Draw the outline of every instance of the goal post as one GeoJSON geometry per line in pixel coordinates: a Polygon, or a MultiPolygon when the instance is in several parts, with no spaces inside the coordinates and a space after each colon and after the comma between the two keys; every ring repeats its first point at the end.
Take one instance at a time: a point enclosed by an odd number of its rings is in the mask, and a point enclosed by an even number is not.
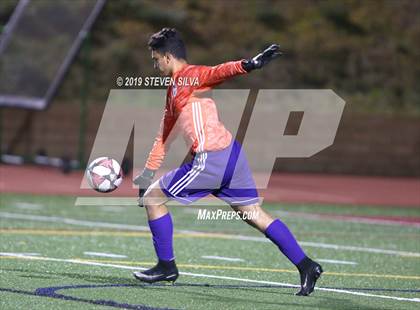
{"type": "Polygon", "coordinates": [[[57,90],[71,64],[80,48],[83,41],[104,5],[106,0],[98,0],[94,1],[82,0],[69,1],[65,0],[48,1],[20,0],[2,32],[0,39],[0,107],[13,107],[29,109],[42,110],[46,108],[57,90]]]}

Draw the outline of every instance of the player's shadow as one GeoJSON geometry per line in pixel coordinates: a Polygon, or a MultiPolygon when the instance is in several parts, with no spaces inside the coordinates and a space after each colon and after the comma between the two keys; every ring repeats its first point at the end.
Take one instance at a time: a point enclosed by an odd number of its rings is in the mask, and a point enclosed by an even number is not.
{"type": "Polygon", "coordinates": [[[19,277],[38,278],[43,278],[47,279],[49,278],[64,277],[94,283],[104,283],[124,284],[132,285],[140,283],[136,279],[127,277],[103,276],[81,273],[56,272],[49,272],[49,276],[46,276],[45,271],[39,271],[24,269],[20,269],[4,268],[1,270],[23,273],[23,275],[19,275],[19,277]]]}
{"type": "MultiPolygon", "coordinates": [[[[242,303],[248,303],[256,306],[256,308],[264,308],[264,305],[273,305],[291,307],[307,307],[309,306],[320,309],[330,309],[334,310],[339,309],[349,310],[362,309],[373,310],[378,308],[365,305],[355,304],[347,299],[338,298],[322,295],[316,292],[309,297],[304,297],[294,296],[294,288],[286,286],[274,285],[224,285],[202,284],[176,283],[174,287],[195,287],[210,288],[251,290],[255,293],[274,293],[280,301],[282,296],[295,297],[297,303],[285,302],[259,301],[254,298],[250,299],[245,298],[221,296],[217,294],[206,292],[188,291],[184,290],[178,292],[188,295],[192,295],[194,299],[213,301],[242,303]],[[286,289],[280,293],[279,289],[286,289]],[[261,288],[266,288],[265,290],[261,290],[261,288]],[[301,302],[305,300],[305,304],[301,302]]],[[[149,285],[145,284],[141,285],[143,288],[152,287],[155,289],[169,289],[168,285],[160,284],[149,285]]]]}
{"type": "MultiPolygon", "coordinates": [[[[223,288],[219,285],[197,284],[192,285],[180,283],[181,284],[175,284],[173,288],[180,287],[184,287],[184,289],[176,291],[176,294],[181,295],[186,295],[186,298],[189,299],[198,300],[204,302],[214,302],[216,301],[222,304],[225,303],[232,303],[252,305],[253,308],[263,309],[268,306],[280,306],[289,308],[296,307],[306,307],[306,305],[298,303],[285,302],[277,301],[265,301],[254,298],[234,297],[233,294],[230,296],[226,296],[218,294],[212,290],[213,291],[200,292],[196,290],[188,290],[188,288],[193,288],[199,287],[211,289],[214,288],[223,288]]],[[[163,291],[167,291],[170,289],[172,290],[171,286],[165,285],[141,285],[142,288],[152,288],[156,290],[163,291]]],[[[275,292],[279,295],[291,295],[291,294],[283,292],[275,292]]],[[[249,287],[245,286],[239,286],[237,287],[243,289],[249,287]]],[[[253,291],[258,293],[258,288],[253,291]]],[[[281,300],[282,296],[277,299],[281,300]]],[[[171,292],[173,294],[175,293],[171,292]]]]}
{"type": "MultiPolygon", "coordinates": [[[[221,296],[212,292],[197,292],[196,290],[188,291],[184,290],[177,292],[192,296],[191,298],[214,302],[216,300],[220,302],[247,304],[255,306],[254,308],[264,309],[264,305],[268,306],[270,305],[281,306],[289,308],[296,307],[307,307],[309,306],[320,309],[329,309],[333,310],[340,309],[350,310],[357,309],[361,309],[360,305],[353,304],[347,300],[323,295],[318,295],[316,292],[309,297],[302,297],[294,296],[294,289],[286,286],[272,285],[222,285],[200,284],[178,283],[174,287],[188,287],[219,288],[224,289],[228,288],[232,289],[251,290],[255,293],[274,293],[273,300],[280,300],[279,302],[271,301],[260,301],[255,298],[250,299],[246,298],[221,296]],[[296,298],[296,303],[280,301],[286,296],[296,298]],[[279,289],[285,289],[285,291],[279,291],[279,289]],[[261,290],[261,288],[266,288],[265,290],[261,290]]],[[[146,288],[147,286],[162,290],[169,289],[169,287],[161,284],[156,284],[152,285],[141,285],[146,288]]],[[[377,308],[368,307],[364,305],[362,309],[372,310],[377,308]]]]}
{"type": "MultiPolygon", "coordinates": [[[[250,303],[258,304],[260,308],[264,308],[264,305],[268,306],[271,305],[277,306],[298,307],[304,306],[302,304],[271,301],[259,301],[249,298],[243,298],[231,296],[224,296],[217,293],[217,289],[234,289],[251,290],[255,292],[261,291],[262,288],[265,291],[271,291],[267,288],[278,288],[272,292],[278,295],[292,295],[292,292],[280,291],[278,289],[287,287],[255,285],[228,285],[208,284],[176,283],[173,285],[160,283],[152,284],[142,283],[135,279],[130,279],[125,277],[105,276],[101,276],[89,274],[85,274],[61,272],[50,272],[51,276],[58,277],[62,277],[94,283],[112,287],[127,287],[143,289],[153,289],[159,291],[171,291],[171,294],[175,294],[184,295],[188,298],[199,299],[203,301],[209,301],[213,302],[216,300],[222,303],[250,303]],[[207,288],[206,292],[199,292],[194,288],[207,288]],[[181,290],[178,288],[184,288],[181,290]]],[[[24,269],[2,269],[5,271],[10,271],[22,273],[28,277],[36,277],[45,275],[45,271],[39,271],[24,269]]]]}
{"type": "Polygon", "coordinates": [[[37,279],[54,279],[58,278],[56,276],[52,276],[38,275],[31,274],[29,275],[19,275],[20,278],[24,278],[37,279]]]}
{"type": "Polygon", "coordinates": [[[233,285],[225,284],[227,285],[219,284],[210,284],[202,283],[204,284],[181,283],[175,283],[174,287],[175,286],[180,287],[199,287],[203,288],[222,289],[233,289],[231,290],[239,289],[243,290],[256,292],[257,291],[263,293],[268,293],[279,294],[278,289],[284,290],[280,294],[291,295],[295,293],[292,291],[297,289],[288,286],[274,285],[255,285],[251,284],[243,285],[233,285]],[[289,290],[291,292],[285,292],[289,290]]]}
{"type": "MultiPolygon", "coordinates": [[[[102,276],[83,273],[51,272],[47,275],[42,271],[23,269],[3,268],[2,271],[8,271],[22,273],[19,277],[47,279],[62,277],[94,283],[102,284],[100,286],[119,287],[129,287],[143,289],[153,289],[161,291],[171,290],[171,294],[181,294],[191,296],[190,298],[199,299],[204,301],[208,300],[213,302],[216,300],[221,302],[240,303],[248,302],[251,304],[258,304],[261,308],[264,305],[273,305],[293,307],[307,307],[308,303],[296,303],[264,301],[259,301],[254,298],[250,299],[230,296],[228,297],[216,293],[218,289],[230,289],[234,290],[238,289],[242,290],[251,291],[255,293],[271,293],[277,296],[293,296],[297,288],[292,288],[287,286],[254,284],[240,285],[196,283],[187,283],[177,282],[173,285],[161,283],[149,284],[140,282],[134,278],[109,276],[102,276]],[[207,288],[212,291],[199,292],[193,288],[207,288]],[[173,291],[177,288],[185,288],[182,290],[173,291]]],[[[321,296],[316,292],[309,297],[295,297],[301,299],[315,301],[318,307],[324,309],[343,309],[347,310],[360,309],[361,305],[353,303],[347,299],[337,298],[323,295],[321,296]]],[[[363,309],[373,310],[377,308],[367,306],[365,303],[363,309]]]]}
{"type": "Polygon", "coordinates": [[[374,310],[379,308],[377,307],[372,307],[365,304],[361,299],[360,304],[356,304],[352,301],[348,299],[330,297],[326,298],[325,298],[316,305],[314,305],[314,308],[323,309],[330,309],[351,310],[357,310],[361,309],[368,310],[374,310]]]}

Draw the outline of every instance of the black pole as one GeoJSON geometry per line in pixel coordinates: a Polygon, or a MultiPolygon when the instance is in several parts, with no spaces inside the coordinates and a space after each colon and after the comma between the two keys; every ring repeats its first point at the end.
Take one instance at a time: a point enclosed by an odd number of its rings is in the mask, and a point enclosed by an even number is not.
{"type": "Polygon", "coordinates": [[[83,76],[83,81],[81,87],[80,113],[79,139],[78,152],[78,159],[80,168],[85,166],[85,148],[87,125],[87,121],[88,109],[87,107],[88,103],[87,101],[90,83],[90,64],[89,60],[90,50],[90,42],[89,35],[87,35],[84,41],[81,56],[82,56],[83,76]]]}

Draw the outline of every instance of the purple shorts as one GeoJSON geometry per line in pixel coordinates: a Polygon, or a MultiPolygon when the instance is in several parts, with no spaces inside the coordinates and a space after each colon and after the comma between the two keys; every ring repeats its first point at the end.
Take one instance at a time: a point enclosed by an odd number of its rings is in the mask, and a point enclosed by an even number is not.
{"type": "Polygon", "coordinates": [[[183,204],[189,204],[210,194],[212,194],[230,205],[237,206],[243,206],[258,203],[259,199],[255,184],[244,153],[241,149],[241,144],[234,140],[226,149],[218,151],[196,153],[192,161],[183,165],[176,169],[169,172],[160,178],[159,183],[162,190],[167,196],[183,204]]]}

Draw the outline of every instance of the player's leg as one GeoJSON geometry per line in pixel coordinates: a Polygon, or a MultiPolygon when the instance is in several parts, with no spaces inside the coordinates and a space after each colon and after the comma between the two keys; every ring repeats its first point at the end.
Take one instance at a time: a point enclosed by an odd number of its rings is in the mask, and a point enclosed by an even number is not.
{"type": "Polygon", "coordinates": [[[162,191],[160,188],[159,181],[154,182],[146,192],[143,198],[143,205],[145,206],[148,218],[148,222],[153,238],[153,243],[158,260],[157,265],[152,268],[145,271],[134,272],[134,276],[138,279],[142,281],[151,283],[159,281],[170,281],[174,282],[178,277],[178,271],[175,262],[175,258],[173,248],[173,224],[171,216],[165,204],[169,199],[162,191]]]}
{"type": "Polygon", "coordinates": [[[231,207],[240,214],[244,221],[260,231],[277,246],[284,255],[296,266],[299,271],[301,279],[301,289],[296,295],[308,296],[314,289],[316,281],[322,273],[322,267],[307,256],[299,245],[295,237],[285,224],[279,219],[275,219],[261,208],[259,204],[254,204],[250,205],[232,205],[231,207]]]}
{"type": "Polygon", "coordinates": [[[296,267],[306,256],[304,252],[297,242],[295,238],[286,225],[278,219],[275,219],[261,208],[259,204],[252,204],[254,205],[240,206],[232,206],[232,208],[243,216],[250,217],[250,219],[244,219],[247,223],[256,228],[263,233],[274,243],[278,246],[281,251],[296,267]]]}
{"type": "Polygon", "coordinates": [[[141,272],[136,272],[135,277],[143,281],[149,282],[164,281],[175,281],[178,276],[178,271],[175,264],[175,259],[173,251],[173,225],[171,216],[165,204],[170,200],[175,200],[183,204],[187,204],[207,195],[212,191],[210,190],[200,190],[206,179],[206,165],[207,153],[199,153],[190,162],[182,165],[178,168],[167,173],[149,187],[144,196],[141,204],[145,206],[147,213],[149,226],[153,236],[153,242],[158,260],[158,264],[151,269],[141,272]]]}
{"type": "Polygon", "coordinates": [[[214,165],[219,162],[219,158],[215,155],[202,152],[196,154],[191,162],[183,164],[178,168],[167,173],[156,182],[149,187],[144,196],[143,200],[143,204],[146,208],[149,221],[149,225],[153,235],[153,241],[159,261],[158,265],[150,270],[143,272],[138,272],[136,276],[138,279],[149,282],[153,282],[165,280],[170,281],[176,279],[178,272],[175,265],[172,242],[173,236],[173,226],[171,217],[165,204],[169,200],[175,200],[182,204],[189,204],[211,193],[215,182],[212,171],[214,165]],[[144,273],[150,273],[154,275],[159,274],[163,275],[164,279],[156,276],[152,278],[144,273]],[[170,268],[169,274],[164,270],[170,268]],[[173,275],[176,270],[176,277],[173,275]],[[170,276],[166,277],[167,273],[170,276]]]}
{"type": "Polygon", "coordinates": [[[248,219],[246,222],[259,230],[276,245],[280,250],[299,270],[301,279],[301,289],[296,295],[308,295],[313,291],[316,281],[322,272],[321,266],[307,257],[293,235],[285,224],[278,219],[274,219],[259,206],[259,197],[254,180],[245,155],[239,143],[234,142],[226,168],[221,188],[213,194],[226,202],[236,210],[242,213],[246,211],[253,211],[257,212],[256,218],[248,219]]]}

